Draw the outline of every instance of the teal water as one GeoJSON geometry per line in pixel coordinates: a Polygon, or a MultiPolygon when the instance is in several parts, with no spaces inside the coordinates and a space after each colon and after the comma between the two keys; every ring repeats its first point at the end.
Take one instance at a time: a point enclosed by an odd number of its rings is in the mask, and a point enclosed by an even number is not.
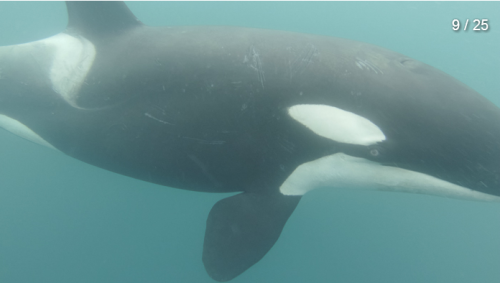
{"type": "MultiPolygon", "coordinates": [[[[206,217],[214,202],[228,195],[189,192],[154,185],[104,171],[26,141],[0,130],[0,283],[175,282],[213,282],[204,271],[201,256],[206,217]]],[[[288,222],[279,240],[271,251],[257,264],[231,282],[335,282],[350,283],[381,282],[500,283],[500,204],[462,201],[428,196],[377,192],[357,192],[342,190],[316,190],[306,195],[288,222]]],[[[328,2],[324,3],[254,2],[173,2],[157,3],[133,2],[128,5],[140,20],[150,25],[231,25],[286,30],[348,38],[382,46],[434,66],[459,79],[500,106],[500,2],[328,2]],[[452,32],[451,20],[456,19],[489,19],[490,32],[452,32]]],[[[0,2],[0,45],[17,44],[48,37],[65,29],[67,18],[64,4],[59,2],[0,2]]]]}

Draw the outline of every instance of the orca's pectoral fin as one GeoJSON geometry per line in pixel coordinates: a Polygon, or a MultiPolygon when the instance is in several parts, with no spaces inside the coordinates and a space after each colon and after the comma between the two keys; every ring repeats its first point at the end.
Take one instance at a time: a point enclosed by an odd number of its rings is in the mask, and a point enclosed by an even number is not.
{"type": "Polygon", "coordinates": [[[287,220],[294,210],[300,199],[300,196],[285,196],[279,193],[272,194],[242,193],[219,201],[213,207],[208,217],[203,252],[203,261],[208,274],[214,279],[221,282],[230,280],[239,275],[261,259],[271,248],[277,240],[287,220]]]}

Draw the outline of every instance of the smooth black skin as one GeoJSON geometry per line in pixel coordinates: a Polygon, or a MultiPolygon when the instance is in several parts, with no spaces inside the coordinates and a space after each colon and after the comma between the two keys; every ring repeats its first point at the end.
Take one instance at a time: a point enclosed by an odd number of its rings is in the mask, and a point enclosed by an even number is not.
{"type": "Polygon", "coordinates": [[[398,53],[364,43],[335,38],[278,31],[229,27],[149,27],[141,25],[122,3],[84,3],[68,2],[69,22],[67,33],[87,38],[96,46],[96,59],[79,93],[78,105],[84,109],[75,109],[53,91],[45,65],[35,61],[17,62],[2,61],[4,76],[0,81],[0,113],[19,120],[61,151],[83,161],[108,170],[150,182],[182,189],[210,192],[245,192],[232,199],[235,203],[223,200],[214,207],[208,220],[203,259],[208,272],[215,280],[224,281],[232,279],[263,257],[277,239],[286,221],[298,202],[299,197],[283,197],[277,190],[299,164],[340,152],[427,174],[477,191],[500,196],[500,109],[491,102],[447,74],[398,53]],[[341,144],[317,135],[290,117],[287,112],[289,107],[298,104],[321,104],[334,106],[367,118],[383,131],[388,140],[371,146],[341,144]],[[355,63],[358,58],[372,61],[384,73],[358,69],[355,63]],[[219,240],[236,231],[245,231],[232,242],[219,240]],[[255,239],[254,235],[263,235],[261,239],[246,247],[242,244],[255,239]],[[370,154],[371,149],[378,149],[377,157],[370,154]],[[229,220],[227,214],[236,215],[229,220]],[[248,219],[257,220],[249,224],[248,219]]]}

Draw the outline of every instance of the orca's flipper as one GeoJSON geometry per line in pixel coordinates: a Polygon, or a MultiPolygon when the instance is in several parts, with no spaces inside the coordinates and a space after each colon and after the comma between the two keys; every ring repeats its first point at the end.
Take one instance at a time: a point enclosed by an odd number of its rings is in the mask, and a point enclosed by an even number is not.
{"type": "Polygon", "coordinates": [[[73,30],[88,38],[93,38],[113,35],[134,27],[142,25],[142,24],[129,9],[124,2],[118,1],[67,1],[66,3],[68,14],[68,29],[69,31],[73,30]]]}
{"type": "Polygon", "coordinates": [[[230,280],[237,276],[257,262],[268,252],[277,240],[287,220],[294,210],[300,200],[300,196],[286,196],[279,193],[271,194],[243,193],[219,201],[213,207],[208,217],[203,252],[203,261],[208,274],[214,279],[221,282],[230,280]]]}

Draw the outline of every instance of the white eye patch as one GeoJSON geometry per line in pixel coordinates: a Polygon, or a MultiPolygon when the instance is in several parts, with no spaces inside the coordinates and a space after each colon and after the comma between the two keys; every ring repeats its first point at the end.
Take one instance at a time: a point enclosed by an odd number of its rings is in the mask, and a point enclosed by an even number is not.
{"type": "Polygon", "coordinates": [[[313,105],[305,104],[303,105],[296,105],[289,108],[288,112],[290,116],[317,134],[321,136],[338,142],[352,144],[368,146],[385,140],[386,138],[383,132],[374,124],[369,120],[356,114],[335,107],[324,105],[313,105]]]}

